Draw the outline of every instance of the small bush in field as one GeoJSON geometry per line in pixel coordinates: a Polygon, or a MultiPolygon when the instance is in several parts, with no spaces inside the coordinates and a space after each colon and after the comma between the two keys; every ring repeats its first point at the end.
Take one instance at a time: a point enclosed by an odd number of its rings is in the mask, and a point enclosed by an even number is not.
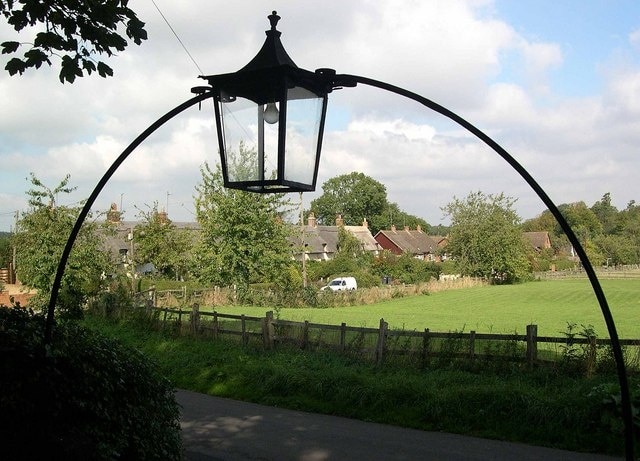
{"type": "Polygon", "coordinates": [[[23,309],[0,307],[0,431],[4,440],[2,450],[4,459],[74,459],[115,460],[180,459],[182,452],[179,422],[179,411],[172,386],[141,353],[72,322],[57,325],[54,331],[53,343],[46,348],[42,347],[44,318],[23,309]]]}

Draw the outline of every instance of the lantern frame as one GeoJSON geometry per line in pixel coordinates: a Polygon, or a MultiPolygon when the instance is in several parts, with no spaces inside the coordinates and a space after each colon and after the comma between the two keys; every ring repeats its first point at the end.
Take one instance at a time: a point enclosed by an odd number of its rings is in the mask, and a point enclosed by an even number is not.
{"type": "Polygon", "coordinates": [[[211,91],[213,100],[224,187],[260,193],[314,191],[316,186],[329,93],[335,89],[332,77],[336,72],[329,69],[320,69],[314,72],[299,68],[288,55],[280,40],[281,32],[275,28],[280,17],[275,11],[269,17],[271,29],[266,31],[267,38],[257,55],[244,67],[237,72],[200,77],[207,81],[210,87],[198,87],[191,90],[195,92],[211,91]],[[240,130],[247,134],[248,150],[255,149],[256,162],[247,170],[246,165],[234,165],[234,159],[242,159],[242,141],[236,146],[232,141],[231,124],[238,120],[230,109],[234,104],[237,108],[241,99],[257,107],[255,119],[251,120],[248,126],[240,126],[240,130]],[[298,101],[315,101],[310,118],[305,116],[305,121],[310,120],[312,125],[305,128],[305,132],[312,132],[311,152],[294,153],[291,145],[292,127],[291,107],[298,101]],[[264,111],[275,107],[278,111],[277,121],[267,121],[264,111]],[[305,169],[302,174],[293,172],[293,165],[305,169]],[[267,125],[274,122],[277,133],[267,125]],[[269,130],[271,143],[265,133],[269,130]],[[268,170],[269,159],[272,169],[268,170]]]}

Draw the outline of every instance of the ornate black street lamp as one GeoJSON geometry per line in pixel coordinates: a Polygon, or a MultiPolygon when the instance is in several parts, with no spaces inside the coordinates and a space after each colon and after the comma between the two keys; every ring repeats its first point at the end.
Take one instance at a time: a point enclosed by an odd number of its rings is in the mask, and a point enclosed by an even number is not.
{"type": "Polygon", "coordinates": [[[616,364],[620,388],[626,459],[630,461],[634,458],[632,409],[625,364],[615,324],[605,296],[594,269],[577,237],[557,207],[536,181],[505,149],[476,127],[448,109],[422,96],[402,88],[362,76],[339,74],[330,69],[320,69],[314,72],[298,68],[284,50],[276,26],[280,18],[275,11],[269,17],[271,29],[266,32],[267,38],[262,48],[250,63],[237,72],[203,77],[209,85],[192,88],[196,96],[167,113],[148,128],[119,156],[99,182],[82,209],[63,251],[52,287],[45,325],[45,345],[51,342],[55,307],[65,267],[74,242],[84,221],[101,190],[122,163],[139,144],[166,122],[185,110],[210,98],[214,101],[218,139],[224,183],[226,187],[261,193],[303,191],[315,190],[327,105],[327,95],[336,89],[364,84],[375,87],[409,98],[450,119],[472,133],[490,147],[514,168],[536,193],[556,219],[578,255],[591,284],[606,323],[616,364]]]}
{"type": "Polygon", "coordinates": [[[203,77],[210,86],[193,88],[196,93],[210,92],[213,96],[223,179],[226,187],[262,193],[276,192],[311,191],[315,190],[327,104],[327,95],[333,88],[329,85],[324,71],[311,72],[297,67],[285,50],[280,40],[281,33],[275,29],[280,18],[275,11],[268,17],[272,28],[266,32],[267,37],[261,50],[248,64],[237,72],[203,77]]]}

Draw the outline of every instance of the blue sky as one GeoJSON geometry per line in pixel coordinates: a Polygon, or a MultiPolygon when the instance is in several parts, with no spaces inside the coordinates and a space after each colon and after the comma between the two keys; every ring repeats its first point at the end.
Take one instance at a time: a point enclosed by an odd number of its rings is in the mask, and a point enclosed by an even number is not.
{"type": "MultiPolygon", "coordinates": [[[[227,73],[243,67],[261,47],[271,10],[279,10],[283,44],[298,66],[312,70],[321,67],[374,78],[412,90],[448,107],[492,136],[532,174],[557,204],[583,200],[590,206],[608,191],[619,209],[640,198],[638,147],[640,143],[640,4],[636,1],[368,0],[311,2],[273,0],[267,7],[250,1],[193,0],[186,2],[155,0],[205,74],[227,73]]],[[[0,119],[0,230],[10,230],[15,210],[26,211],[25,193],[30,171],[52,188],[69,172],[77,191],[65,200],[73,203],[86,198],[111,162],[148,125],[186,99],[200,72],[188,57],[150,0],[141,0],[132,5],[146,24],[151,38],[140,47],[133,46],[109,61],[115,72],[113,79],[85,78],[72,85],[60,85],[55,70],[46,69],[16,78],[0,73],[3,108],[0,119]]],[[[541,202],[501,159],[454,124],[402,98],[361,86],[332,93],[318,184],[336,175],[358,170],[385,184],[390,201],[433,224],[447,223],[440,209],[451,200],[477,190],[516,197],[519,215],[526,220],[545,210],[541,202]]],[[[203,162],[215,163],[217,154],[210,110],[189,111],[167,125],[135,151],[111,180],[96,203],[97,212],[122,202],[127,219],[135,219],[136,209],[157,202],[175,220],[193,220],[193,196],[203,162]]],[[[0,33],[3,40],[22,39],[2,23],[0,33]]],[[[319,193],[304,195],[305,207],[319,193]]],[[[0,56],[2,67],[8,58],[0,56]]]]}
{"type": "Polygon", "coordinates": [[[501,0],[494,3],[497,15],[513,26],[517,32],[530,39],[556,43],[562,48],[563,58],[561,70],[550,73],[553,86],[560,94],[567,96],[587,96],[601,91],[603,83],[602,72],[606,71],[606,64],[614,61],[617,54],[623,54],[638,63],[638,53],[629,48],[628,32],[637,29],[640,18],[640,8],[635,1],[570,0],[556,1],[550,0],[528,1],[501,0]]]}

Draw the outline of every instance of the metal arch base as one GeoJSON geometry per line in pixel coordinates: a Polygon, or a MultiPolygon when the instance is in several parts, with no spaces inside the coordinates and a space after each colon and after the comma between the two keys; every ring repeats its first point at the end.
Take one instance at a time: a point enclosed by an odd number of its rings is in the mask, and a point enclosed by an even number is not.
{"type": "Polygon", "coordinates": [[[541,199],[553,215],[570,241],[579,257],[591,284],[606,323],[617,368],[617,372],[621,394],[622,415],[624,424],[625,453],[627,461],[634,461],[634,443],[632,410],[629,387],[624,359],[619,340],[614,320],[607,301],[594,269],[590,262],[584,249],[570,226],[558,208],[542,188],[534,179],[523,166],[518,163],[511,155],[496,142],[479,129],[461,117],[444,107],[422,96],[402,88],[387,83],[356,75],[341,74],[334,77],[335,86],[339,88],[341,82],[346,83],[341,86],[353,86],[353,82],[360,83],[385,90],[411,99],[450,119],[470,132],[490,147],[513,167],[541,199]]]}
{"type": "Polygon", "coordinates": [[[46,315],[44,337],[44,342],[45,346],[51,344],[54,321],[54,313],[60,287],[65,268],[70,254],[81,227],[96,199],[108,181],[128,156],[145,140],[154,132],[168,121],[190,107],[207,99],[212,97],[212,94],[208,92],[196,96],[186,101],[173,109],[160,118],[139,135],[120,155],[113,163],[100,180],[87,200],[78,217],[67,241],[60,259],[52,287],[46,315]]]}

